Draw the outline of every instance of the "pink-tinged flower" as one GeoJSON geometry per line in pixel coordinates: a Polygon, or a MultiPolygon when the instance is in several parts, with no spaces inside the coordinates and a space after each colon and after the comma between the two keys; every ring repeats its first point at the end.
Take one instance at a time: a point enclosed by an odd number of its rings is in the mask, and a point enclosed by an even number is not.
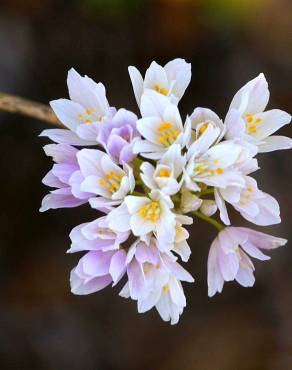
{"type": "Polygon", "coordinates": [[[129,66],[128,69],[137,103],[139,107],[143,93],[147,90],[153,90],[162,95],[169,97],[173,103],[177,104],[182,97],[191,79],[191,64],[186,62],[184,59],[177,58],[169,62],[163,67],[154,61],[150,65],[146,72],[144,80],[141,74],[135,66],[129,66]]]}
{"type": "Polygon", "coordinates": [[[116,232],[109,228],[106,216],[103,216],[91,222],[81,224],[75,227],[70,233],[71,245],[70,249],[66,252],[71,253],[87,250],[103,250],[101,251],[118,250],[121,244],[127,240],[131,232],[116,232]]]}
{"type": "Polygon", "coordinates": [[[171,103],[167,97],[150,90],[143,94],[141,101],[141,112],[142,118],[137,121],[137,128],[140,133],[146,140],[137,140],[133,149],[135,153],[140,153],[143,157],[157,160],[161,158],[166,151],[174,144],[179,144],[184,147],[191,131],[191,121],[187,118],[184,126],[177,106],[171,103]]]}
{"type": "Polygon", "coordinates": [[[96,83],[87,76],[82,77],[72,68],[68,73],[68,77],[67,81],[70,99],[60,99],[49,102],[54,112],[63,125],[69,129],[52,129],[44,130],[40,136],[45,136],[58,143],[65,143],[73,145],[97,145],[97,135],[105,117],[111,117],[115,112],[115,108],[111,108],[108,103],[106,96],[105,88],[102,83],[96,83]]]}
{"type": "Polygon", "coordinates": [[[43,179],[42,182],[46,185],[57,189],[52,191],[43,198],[40,211],[43,212],[49,209],[66,208],[76,207],[87,202],[89,198],[93,196],[93,193],[83,192],[80,189],[80,184],[84,179],[81,174],[76,155],[77,155],[78,150],[71,146],[66,144],[49,144],[44,147],[44,150],[47,156],[51,156],[55,163],[52,168],[43,179]]]}
{"type": "Polygon", "coordinates": [[[261,249],[268,250],[277,248],[286,244],[287,240],[269,235],[264,233],[241,227],[227,227],[221,231],[213,242],[210,249],[208,259],[208,294],[210,297],[223,290],[224,281],[231,281],[235,280],[241,285],[245,287],[250,287],[254,285],[255,279],[253,272],[254,266],[249,256],[253,257],[260,260],[268,260],[270,257],[262,253],[261,249]]]}
{"type": "Polygon", "coordinates": [[[80,186],[82,191],[91,193],[99,197],[90,199],[90,203],[92,207],[97,209],[110,208],[121,203],[127,194],[133,192],[135,185],[135,181],[132,168],[125,164],[124,163],[123,168],[119,167],[107,154],[99,150],[91,149],[81,149],[77,155],[78,161],[82,175],[84,179],[80,186]]]}
{"type": "Polygon", "coordinates": [[[131,246],[126,259],[127,269],[128,281],[120,293],[121,297],[130,298],[137,300],[139,313],[143,313],[149,310],[155,306],[160,315],[164,321],[171,321],[171,324],[176,324],[182,311],[186,305],[186,301],[181,283],[181,281],[193,282],[194,280],[190,274],[177,263],[175,257],[164,254],[160,254],[157,247],[155,238],[151,238],[149,244],[138,240],[131,246]]]}
{"type": "Polygon", "coordinates": [[[109,251],[105,252],[100,250],[96,251],[91,251],[84,255],[79,261],[78,265],[71,271],[70,278],[71,290],[73,294],[82,295],[89,294],[100,290],[112,283],[115,284],[121,279],[126,271],[126,267],[125,263],[126,257],[126,252],[122,249],[115,251],[109,251]]]}
{"type": "Polygon", "coordinates": [[[99,126],[100,128],[98,136],[98,140],[103,146],[107,152],[116,162],[121,164],[128,163],[134,159],[135,155],[133,152],[133,146],[134,144],[140,136],[140,135],[136,127],[137,116],[133,113],[124,109],[119,109],[112,119],[108,118],[104,118],[104,124],[99,126]]]}
{"type": "Polygon", "coordinates": [[[171,210],[174,205],[170,198],[158,190],[153,190],[149,195],[149,197],[135,196],[127,196],[121,205],[110,212],[107,217],[110,226],[113,230],[124,231],[131,230],[134,235],[145,239],[149,233],[154,233],[160,243],[173,243],[175,236],[175,215],[171,210]]]}
{"type": "Polygon", "coordinates": [[[258,146],[259,152],[267,152],[284,149],[291,149],[292,145],[292,141],[289,137],[272,135],[278,130],[285,125],[290,123],[291,119],[291,115],[279,109],[274,109],[265,111],[270,95],[267,82],[264,75],[261,74],[243,86],[235,95],[230,105],[229,110],[225,119],[226,131],[225,138],[230,139],[238,138],[258,146]]]}
{"type": "MultiPolygon", "coordinates": [[[[229,203],[247,220],[257,225],[266,226],[276,224],[281,222],[279,205],[276,199],[270,195],[258,189],[256,180],[249,176],[244,176],[245,181],[245,185],[243,188],[235,187],[229,187],[220,190],[220,193],[215,189],[215,198],[220,208],[221,213],[224,214],[225,207],[224,202],[225,200],[229,203]]],[[[226,220],[229,224],[229,218],[226,220]]],[[[225,220],[223,216],[223,222],[225,220]]]]}

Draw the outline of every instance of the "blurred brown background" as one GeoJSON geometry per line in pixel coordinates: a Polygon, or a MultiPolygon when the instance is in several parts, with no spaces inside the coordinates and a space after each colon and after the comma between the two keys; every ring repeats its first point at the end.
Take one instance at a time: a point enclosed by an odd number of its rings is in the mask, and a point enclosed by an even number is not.
{"type": "MultiPolygon", "coordinates": [[[[37,137],[45,124],[24,117],[0,113],[1,217],[0,281],[1,287],[0,322],[0,369],[76,370],[292,370],[292,239],[291,220],[292,216],[290,152],[279,152],[258,156],[262,170],[257,175],[261,188],[277,197],[282,207],[283,224],[265,229],[270,233],[291,239],[287,246],[272,253],[272,261],[256,263],[256,286],[252,289],[244,289],[232,283],[226,284],[223,294],[207,298],[206,267],[208,248],[216,233],[209,225],[195,222],[191,229],[191,245],[193,252],[188,268],[196,278],[195,284],[185,286],[188,305],[178,325],[172,327],[162,321],[154,310],[144,315],[137,314],[135,303],[118,297],[120,287],[81,297],[70,295],[68,274],[77,261],[79,256],[64,254],[69,245],[68,233],[77,224],[94,219],[97,214],[86,206],[70,210],[58,210],[40,214],[38,209],[47,189],[40,183],[51,164],[42,151],[45,140],[37,137]]],[[[292,50],[292,2],[288,0],[161,0],[153,1],[131,0],[80,0],[73,1],[41,0],[1,0],[0,5],[0,90],[44,102],[67,95],[66,72],[71,66],[106,85],[110,104],[137,111],[127,71],[127,65],[134,65],[144,71],[152,60],[162,63],[176,57],[182,57],[192,63],[193,76],[191,84],[180,106],[183,116],[197,106],[208,106],[224,117],[232,97],[239,87],[262,71],[270,82],[271,100],[269,105],[292,112],[291,70],[292,50]]],[[[292,135],[291,126],[282,130],[283,134],[292,135]]],[[[235,214],[234,225],[245,224],[235,214]]]]}

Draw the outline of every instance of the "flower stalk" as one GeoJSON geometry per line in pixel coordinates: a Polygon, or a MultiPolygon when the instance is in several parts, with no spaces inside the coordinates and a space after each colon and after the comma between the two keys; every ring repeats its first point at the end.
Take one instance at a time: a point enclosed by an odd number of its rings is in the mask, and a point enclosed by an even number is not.
{"type": "Polygon", "coordinates": [[[192,214],[197,217],[209,223],[215,227],[218,231],[220,231],[224,229],[224,225],[214,219],[213,218],[206,215],[199,211],[193,211],[192,214]]]}
{"type": "Polygon", "coordinates": [[[12,113],[20,114],[34,118],[59,127],[64,127],[57,118],[52,109],[46,105],[41,103],[36,102],[16,96],[4,93],[0,93],[0,110],[12,113]]]}

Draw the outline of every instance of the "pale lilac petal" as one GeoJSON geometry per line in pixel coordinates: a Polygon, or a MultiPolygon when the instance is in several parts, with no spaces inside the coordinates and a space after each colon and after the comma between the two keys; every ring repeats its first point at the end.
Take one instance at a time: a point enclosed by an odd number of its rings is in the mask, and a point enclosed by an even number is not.
{"type": "Polygon", "coordinates": [[[141,293],[142,292],[143,292],[145,281],[143,270],[141,265],[140,265],[134,258],[130,264],[129,264],[127,268],[127,272],[129,280],[129,287],[131,294],[132,299],[137,299],[141,293]]]}
{"type": "Polygon", "coordinates": [[[219,253],[218,261],[222,275],[225,281],[230,281],[234,280],[239,268],[239,259],[236,253],[226,253],[222,252],[224,253],[219,253]]]}
{"type": "Polygon", "coordinates": [[[40,135],[39,136],[43,137],[47,137],[56,143],[74,145],[79,146],[96,145],[96,142],[90,142],[86,140],[84,140],[78,137],[76,133],[72,131],[64,129],[47,129],[43,131],[42,131],[40,135]]]}
{"type": "Polygon", "coordinates": [[[64,188],[62,189],[58,189],[51,192],[43,198],[42,203],[40,210],[40,212],[43,212],[49,209],[68,208],[76,207],[85,203],[87,202],[85,201],[87,200],[77,199],[72,195],[71,190],[70,188],[64,188]]]}
{"type": "Polygon", "coordinates": [[[49,171],[46,175],[42,180],[42,183],[50,187],[59,188],[65,187],[66,185],[55,176],[52,171],[49,171]]]}
{"type": "Polygon", "coordinates": [[[71,272],[70,278],[71,290],[72,293],[78,295],[85,295],[93,293],[103,289],[107,286],[112,282],[112,279],[110,275],[103,276],[101,277],[93,278],[88,281],[86,281],[78,276],[75,272],[75,268],[71,272]]]}
{"type": "Polygon", "coordinates": [[[224,282],[218,263],[218,247],[219,249],[218,239],[216,238],[212,244],[210,248],[210,249],[208,257],[208,296],[210,297],[214,296],[217,292],[221,293],[223,288],[224,282]]]}
{"type": "Polygon", "coordinates": [[[67,144],[48,144],[43,147],[44,151],[45,151],[46,155],[52,157],[53,161],[57,163],[67,163],[76,164],[77,160],[76,155],[78,151],[77,149],[67,144]]]}
{"type": "Polygon", "coordinates": [[[109,268],[109,272],[112,277],[114,283],[116,284],[122,277],[126,271],[126,258],[127,254],[124,250],[120,250],[114,254],[111,260],[110,266],[109,268]]]}
{"type": "Polygon", "coordinates": [[[259,249],[251,243],[248,241],[247,241],[243,243],[242,242],[241,246],[246,253],[252,257],[256,258],[260,260],[269,260],[270,258],[270,257],[262,253],[260,249],[259,249]]]}

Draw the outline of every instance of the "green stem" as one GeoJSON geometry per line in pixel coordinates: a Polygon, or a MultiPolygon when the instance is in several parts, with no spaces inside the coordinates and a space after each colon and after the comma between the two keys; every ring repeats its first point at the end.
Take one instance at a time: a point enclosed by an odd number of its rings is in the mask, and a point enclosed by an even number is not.
{"type": "Polygon", "coordinates": [[[211,224],[219,231],[223,230],[224,229],[224,225],[212,218],[203,214],[202,212],[198,211],[192,211],[193,215],[211,224]]]}
{"type": "Polygon", "coordinates": [[[147,194],[142,193],[138,191],[133,191],[131,194],[131,195],[136,196],[146,196],[147,194]]]}
{"type": "Polygon", "coordinates": [[[214,189],[212,188],[204,190],[203,189],[200,193],[196,194],[196,195],[200,197],[202,195],[212,194],[214,193],[214,189]]]}

